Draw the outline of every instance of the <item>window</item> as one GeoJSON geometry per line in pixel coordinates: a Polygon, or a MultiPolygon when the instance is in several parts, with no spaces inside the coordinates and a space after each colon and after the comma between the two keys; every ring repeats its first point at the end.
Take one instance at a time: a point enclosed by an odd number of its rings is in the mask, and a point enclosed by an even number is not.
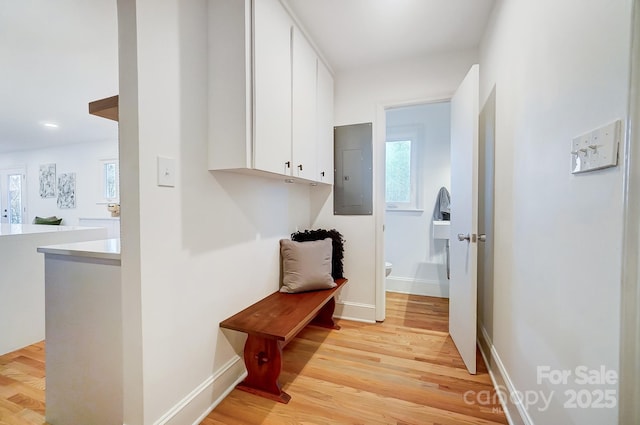
{"type": "Polygon", "coordinates": [[[111,160],[105,160],[101,161],[102,169],[101,168],[102,176],[102,197],[108,202],[119,202],[119,162],[116,158],[111,160]]]}
{"type": "Polygon", "coordinates": [[[413,210],[418,209],[417,188],[416,163],[415,158],[417,149],[414,138],[404,138],[389,140],[386,142],[385,187],[385,194],[386,206],[388,210],[413,210]]]}
{"type": "Polygon", "coordinates": [[[386,142],[386,202],[396,204],[406,204],[411,202],[411,140],[404,140],[402,141],[390,141],[386,142]]]}

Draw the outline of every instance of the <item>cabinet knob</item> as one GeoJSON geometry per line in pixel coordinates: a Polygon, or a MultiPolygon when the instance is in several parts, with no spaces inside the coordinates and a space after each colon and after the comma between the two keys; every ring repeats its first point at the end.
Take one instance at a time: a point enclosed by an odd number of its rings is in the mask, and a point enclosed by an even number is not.
{"type": "Polygon", "coordinates": [[[301,172],[303,169],[303,168],[302,164],[299,164],[298,167],[301,172]]]}
{"type": "Polygon", "coordinates": [[[323,170],[321,173],[322,178],[323,177],[325,176],[325,172],[323,170]]]}
{"type": "Polygon", "coordinates": [[[289,168],[291,167],[291,163],[292,162],[288,161],[286,162],[285,163],[286,167],[289,168]]]}

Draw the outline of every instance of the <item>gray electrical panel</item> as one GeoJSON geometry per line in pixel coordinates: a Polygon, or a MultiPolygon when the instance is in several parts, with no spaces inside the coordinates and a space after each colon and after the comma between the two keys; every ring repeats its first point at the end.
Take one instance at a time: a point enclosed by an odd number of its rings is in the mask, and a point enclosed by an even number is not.
{"type": "Polygon", "coordinates": [[[334,181],[334,215],[372,215],[373,208],[372,197],[373,193],[372,154],[372,123],[365,123],[334,127],[334,162],[335,166],[334,181]]]}

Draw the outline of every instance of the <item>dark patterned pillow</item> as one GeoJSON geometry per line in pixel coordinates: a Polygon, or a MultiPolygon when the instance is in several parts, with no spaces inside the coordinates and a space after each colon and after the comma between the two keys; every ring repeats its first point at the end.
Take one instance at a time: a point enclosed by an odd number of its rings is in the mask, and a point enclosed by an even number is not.
{"type": "Polygon", "coordinates": [[[306,230],[303,232],[296,232],[291,235],[291,239],[295,241],[302,242],[307,241],[322,240],[326,238],[331,238],[333,247],[332,254],[332,268],[331,273],[334,279],[335,280],[344,278],[343,259],[344,255],[344,243],[345,241],[340,233],[334,229],[330,230],[319,229],[315,230],[306,230]]]}

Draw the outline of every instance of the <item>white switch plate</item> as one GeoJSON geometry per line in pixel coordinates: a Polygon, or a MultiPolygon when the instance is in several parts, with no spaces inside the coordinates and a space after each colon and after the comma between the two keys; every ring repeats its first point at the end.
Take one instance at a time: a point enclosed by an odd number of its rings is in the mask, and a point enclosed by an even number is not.
{"type": "Polygon", "coordinates": [[[618,159],[618,147],[621,136],[622,123],[620,119],[614,122],[577,137],[573,139],[571,147],[571,156],[572,158],[571,173],[576,174],[616,166],[618,159]]]}
{"type": "Polygon", "coordinates": [[[158,156],[157,159],[157,186],[174,187],[175,185],[176,162],[174,158],[170,158],[158,156]]]}

